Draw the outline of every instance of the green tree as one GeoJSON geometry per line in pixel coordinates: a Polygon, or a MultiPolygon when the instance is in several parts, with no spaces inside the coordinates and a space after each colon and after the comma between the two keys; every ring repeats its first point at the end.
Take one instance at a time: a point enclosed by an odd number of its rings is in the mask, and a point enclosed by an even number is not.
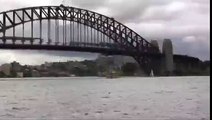
{"type": "Polygon", "coordinates": [[[16,71],[12,70],[11,69],[11,73],[10,77],[17,77],[17,75],[16,71]]]}
{"type": "Polygon", "coordinates": [[[0,78],[6,77],[6,76],[1,70],[0,73],[0,78]]]}
{"type": "Polygon", "coordinates": [[[88,60],[84,60],[86,61],[82,61],[82,64],[86,66],[86,69],[84,71],[84,75],[87,76],[96,76],[98,72],[98,71],[97,67],[96,62],[88,60]]]}
{"type": "Polygon", "coordinates": [[[78,67],[74,67],[72,71],[76,76],[84,76],[84,70],[78,67]]]}
{"type": "Polygon", "coordinates": [[[123,75],[129,76],[133,76],[135,73],[137,69],[137,65],[134,63],[127,63],[123,65],[122,68],[123,75]]]}
{"type": "Polygon", "coordinates": [[[24,77],[32,77],[32,70],[31,69],[28,69],[24,70],[24,77]]]}

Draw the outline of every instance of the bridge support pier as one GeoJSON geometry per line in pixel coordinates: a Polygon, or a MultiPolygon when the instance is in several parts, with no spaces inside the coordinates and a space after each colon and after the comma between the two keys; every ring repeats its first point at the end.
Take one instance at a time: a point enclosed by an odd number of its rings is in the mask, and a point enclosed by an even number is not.
{"type": "Polygon", "coordinates": [[[134,58],[137,62],[138,63],[141,70],[143,70],[143,71],[145,75],[145,76],[149,76],[149,74],[151,70],[149,64],[150,66],[149,61],[149,59],[145,58],[147,57],[141,56],[143,57],[139,56],[138,57],[134,57],[134,58]]]}
{"type": "Polygon", "coordinates": [[[173,49],[172,42],[170,39],[166,39],[163,41],[162,52],[164,55],[164,56],[161,61],[162,65],[162,69],[161,70],[163,74],[163,75],[168,76],[173,75],[174,67],[173,53],[173,49]]]}
{"type": "Polygon", "coordinates": [[[150,76],[151,71],[153,71],[155,77],[156,76],[162,75],[161,74],[161,63],[162,59],[160,57],[156,57],[152,56],[153,57],[143,57],[135,58],[138,63],[140,67],[144,72],[146,76],[150,76]]]}
{"type": "MultiPolygon", "coordinates": [[[[154,76],[156,76],[160,75],[161,62],[161,58],[157,56],[151,55],[153,56],[141,56],[135,57],[135,59],[138,63],[140,66],[140,68],[144,70],[146,75],[149,76],[152,70],[154,74],[154,76]]],[[[154,49],[158,51],[152,51],[157,54],[158,53],[160,53],[159,46],[158,42],[156,40],[152,40],[151,43],[153,46],[157,48],[158,49],[154,49]]]]}

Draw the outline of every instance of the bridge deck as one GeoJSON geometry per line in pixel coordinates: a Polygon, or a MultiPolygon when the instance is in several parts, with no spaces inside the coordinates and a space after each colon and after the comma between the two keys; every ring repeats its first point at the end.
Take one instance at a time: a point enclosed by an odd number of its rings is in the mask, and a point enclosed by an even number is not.
{"type": "Polygon", "coordinates": [[[135,56],[139,55],[144,56],[151,56],[160,57],[164,55],[156,53],[155,54],[147,53],[138,53],[135,51],[130,51],[120,50],[108,48],[101,48],[87,47],[71,46],[64,46],[48,45],[20,45],[14,44],[16,45],[10,44],[0,44],[0,49],[17,49],[21,50],[25,49],[32,50],[51,50],[68,51],[72,51],[83,52],[100,53],[110,55],[118,55],[135,56]]]}

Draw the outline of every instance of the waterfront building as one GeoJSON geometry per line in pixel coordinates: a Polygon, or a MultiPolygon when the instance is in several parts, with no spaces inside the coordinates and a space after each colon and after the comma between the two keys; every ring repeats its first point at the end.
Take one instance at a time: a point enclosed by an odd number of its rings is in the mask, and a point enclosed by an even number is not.
{"type": "Polygon", "coordinates": [[[23,78],[24,75],[23,72],[17,72],[17,77],[22,78],[23,78]]]}

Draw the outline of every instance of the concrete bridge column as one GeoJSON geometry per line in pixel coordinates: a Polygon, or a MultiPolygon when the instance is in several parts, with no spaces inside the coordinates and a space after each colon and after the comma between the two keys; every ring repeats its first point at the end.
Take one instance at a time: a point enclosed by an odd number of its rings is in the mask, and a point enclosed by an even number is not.
{"type": "MultiPolygon", "coordinates": [[[[161,70],[160,72],[161,68],[161,58],[157,57],[152,57],[151,60],[151,64],[150,62],[151,66],[150,66],[153,71],[154,75],[157,76],[161,74],[161,70]]],[[[151,40],[151,42],[150,43],[156,47],[157,49],[158,47],[158,51],[154,51],[157,53],[161,53],[159,49],[159,45],[157,40],[151,40]]]]}
{"type": "Polygon", "coordinates": [[[162,52],[164,55],[165,55],[162,61],[163,65],[162,68],[163,66],[163,71],[164,75],[165,75],[169,76],[173,74],[174,67],[173,54],[173,50],[172,41],[170,39],[166,39],[163,41],[162,52]]]}

